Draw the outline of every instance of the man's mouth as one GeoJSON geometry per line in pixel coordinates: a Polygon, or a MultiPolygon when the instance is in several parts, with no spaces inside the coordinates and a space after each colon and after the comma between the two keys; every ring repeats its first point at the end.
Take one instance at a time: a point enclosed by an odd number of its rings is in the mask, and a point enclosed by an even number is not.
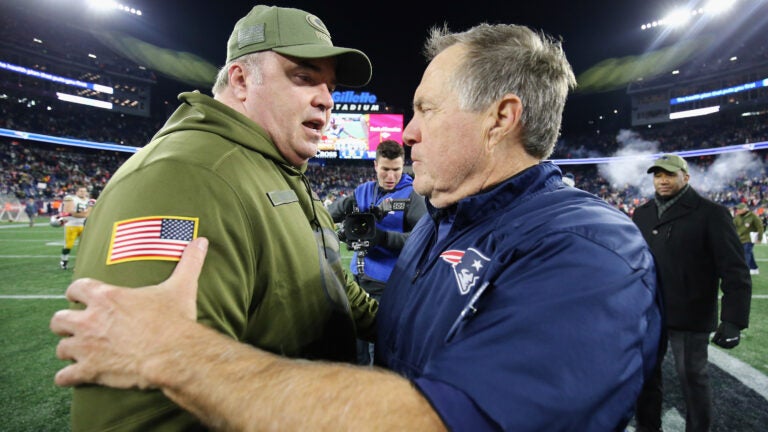
{"type": "Polygon", "coordinates": [[[319,133],[323,132],[322,131],[324,126],[323,122],[310,120],[303,123],[303,126],[308,127],[306,128],[312,129],[319,133]]]}

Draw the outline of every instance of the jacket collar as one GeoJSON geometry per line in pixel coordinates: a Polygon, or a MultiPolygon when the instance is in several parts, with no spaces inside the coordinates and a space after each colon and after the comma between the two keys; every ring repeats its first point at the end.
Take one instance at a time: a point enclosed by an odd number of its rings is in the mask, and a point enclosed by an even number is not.
{"type": "Polygon", "coordinates": [[[444,209],[437,209],[427,200],[427,209],[433,219],[441,219],[447,213],[456,213],[454,224],[458,228],[474,223],[477,220],[481,219],[490,214],[494,214],[500,208],[513,208],[542,193],[556,188],[562,184],[562,174],[559,168],[551,162],[541,162],[490,188],[460,200],[455,204],[444,209]]]}
{"type": "Polygon", "coordinates": [[[665,222],[679,218],[688,214],[696,209],[700,204],[702,198],[690,185],[677,202],[671,207],[663,213],[660,222],[665,222]]]}

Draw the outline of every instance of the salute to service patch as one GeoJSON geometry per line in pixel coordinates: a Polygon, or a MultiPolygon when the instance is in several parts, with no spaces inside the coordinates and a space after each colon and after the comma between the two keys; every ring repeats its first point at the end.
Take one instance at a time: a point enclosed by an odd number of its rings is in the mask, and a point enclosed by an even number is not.
{"type": "Polygon", "coordinates": [[[190,241],[197,237],[199,218],[195,218],[172,216],[151,216],[140,218],[131,219],[115,222],[113,229],[106,264],[109,265],[123,262],[145,260],[156,260],[179,261],[184,249],[190,241]]]}

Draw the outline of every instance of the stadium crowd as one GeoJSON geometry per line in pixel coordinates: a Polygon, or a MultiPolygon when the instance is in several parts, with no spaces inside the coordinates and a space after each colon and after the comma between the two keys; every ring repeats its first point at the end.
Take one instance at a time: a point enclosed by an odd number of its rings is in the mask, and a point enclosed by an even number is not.
{"type": "MultiPolygon", "coordinates": [[[[128,115],[53,100],[44,102],[45,88],[36,88],[36,81],[0,74],[0,128],[32,133],[138,147],[145,145],[164,122],[169,113],[153,108],[150,118],[128,115]]],[[[130,153],[90,150],[0,137],[0,195],[37,198],[44,209],[46,203],[60,198],[80,181],[91,186],[91,196],[97,196],[114,171],[129,157],[130,153]]],[[[607,130],[590,134],[565,134],[559,141],[551,160],[614,156],[629,148],[636,152],[657,153],[712,148],[738,144],[768,141],[768,125],[764,115],[732,118],[719,114],[716,121],[707,117],[686,119],[627,131],[607,130]]],[[[14,9],[14,13],[0,18],[0,42],[13,53],[25,52],[50,61],[52,65],[80,65],[89,70],[103,71],[147,82],[157,82],[154,74],[103,47],[92,35],[72,27],[44,26],[34,25],[37,19],[14,9]],[[95,59],[83,53],[95,53],[95,59]]],[[[310,161],[308,176],[315,191],[326,202],[350,193],[357,185],[374,178],[371,162],[327,160],[310,161]]],[[[574,175],[577,186],[599,196],[629,214],[651,196],[630,183],[618,183],[604,177],[596,164],[561,166],[563,170],[574,175]]],[[[740,65],[763,65],[768,57],[768,46],[756,35],[757,42],[734,48],[734,53],[714,52],[693,62],[685,71],[718,75],[740,65]],[[732,54],[739,58],[739,62],[728,61],[732,54]]],[[[766,183],[764,170],[757,175],[742,176],[717,189],[710,198],[732,207],[741,202],[747,203],[761,215],[768,201],[765,197],[766,183]]],[[[715,156],[704,156],[689,161],[694,165],[705,167],[713,163],[715,156]]],[[[764,167],[767,161],[765,151],[755,151],[757,158],[764,167]]],[[[30,64],[29,67],[45,70],[45,64],[30,64]]]]}
{"type": "Polygon", "coordinates": [[[14,140],[4,138],[0,140],[0,196],[15,197],[20,200],[34,197],[39,213],[49,214],[54,210],[65,194],[74,192],[74,185],[80,183],[88,185],[92,197],[96,198],[114,172],[127,158],[130,154],[111,151],[102,151],[88,150],[71,147],[54,146],[49,144],[14,140]]]}
{"type": "MultiPolygon", "coordinates": [[[[0,142],[0,194],[12,195],[19,198],[34,197],[40,201],[39,208],[47,208],[46,204],[59,198],[72,189],[73,184],[82,182],[90,186],[92,196],[96,197],[114,172],[131,154],[122,152],[84,149],[31,141],[2,138],[0,142]]],[[[565,137],[560,140],[552,159],[564,159],[611,156],[632,145],[622,135],[645,144],[647,153],[671,152],[768,141],[768,126],[761,115],[750,119],[711,126],[701,122],[694,124],[683,122],[629,132],[616,136],[605,135],[565,137]]],[[[22,130],[108,142],[146,142],[154,125],[147,125],[152,121],[144,119],[143,128],[129,125],[130,116],[126,116],[126,124],[114,123],[97,126],[98,114],[89,115],[87,120],[82,115],[70,117],[70,122],[51,120],[44,129],[34,127],[42,116],[30,115],[25,116],[11,115],[3,116],[0,124],[6,127],[23,125],[22,130]]],[[[307,173],[313,188],[326,203],[348,194],[359,184],[373,179],[374,171],[370,161],[348,161],[314,160],[308,166],[307,173]]],[[[708,197],[732,208],[739,203],[747,203],[760,216],[765,218],[768,205],[768,181],[764,170],[768,163],[768,151],[753,151],[752,155],[762,168],[759,173],[752,172],[735,175],[728,183],[712,189],[708,197]]],[[[574,175],[577,186],[598,196],[631,215],[635,208],[651,197],[630,182],[619,184],[605,177],[596,164],[562,165],[561,169],[574,175]]],[[[690,159],[692,165],[704,169],[716,162],[716,156],[711,155],[690,159]]],[[[9,110],[7,104],[0,103],[0,109],[5,113],[20,114],[9,110]]]]}

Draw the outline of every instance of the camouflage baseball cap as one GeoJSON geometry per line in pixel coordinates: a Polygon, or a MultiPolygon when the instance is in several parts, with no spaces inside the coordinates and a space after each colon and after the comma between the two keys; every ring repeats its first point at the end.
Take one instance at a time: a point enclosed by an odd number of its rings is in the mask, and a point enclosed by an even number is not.
{"type": "Polygon", "coordinates": [[[674,173],[680,170],[687,174],[688,172],[688,164],[682,157],[672,154],[664,154],[658,158],[650,168],[648,168],[647,173],[652,173],[660,169],[664,170],[671,173],[674,173]]]}
{"type": "Polygon", "coordinates": [[[272,6],[257,5],[244,17],[237,22],[228,41],[227,50],[227,63],[246,54],[268,50],[302,59],[311,59],[333,57],[337,57],[337,80],[340,85],[351,87],[361,87],[369,83],[372,73],[372,68],[369,58],[362,52],[356,49],[333,46],[330,33],[321,20],[316,16],[298,9],[272,6]]]}

